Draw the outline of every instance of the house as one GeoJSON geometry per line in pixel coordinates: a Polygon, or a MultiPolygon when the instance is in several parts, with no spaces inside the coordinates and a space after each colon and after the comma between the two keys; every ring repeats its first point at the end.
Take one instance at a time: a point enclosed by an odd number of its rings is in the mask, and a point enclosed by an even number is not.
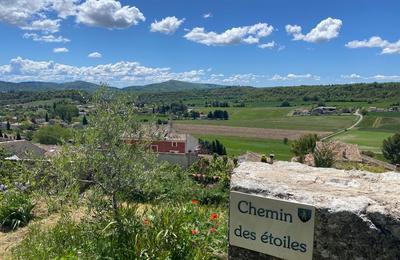
{"type": "Polygon", "coordinates": [[[36,159],[45,157],[44,156],[46,151],[38,146],[28,141],[24,140],[10,140],[12,141],[8,141],[0,142],[0,148],[3,148],[6,152],[6,153],[10,155],[7,159],[12,160],[13,160],[36,159]]]}
{"type": "MultiPolygon", "coordinates": [[[[184,134],[178,133],[172,129],[171,125],[166,126],[158,126],[151,129],[150,131],[152,135],[149,148],[156,153],[159,161],[168,161],[169,163],[179,165],[186,168],[199,159],[198,153],[199,149],[199,144],[198,139],[189,134],[184,134]]],[[[125,139],[125,141],[133,144],[138,140],[130,139],[125,139]]]]}
{"type": "Polygon", "coordinates": [[[302,110],[297,110],[293,111],[293,114],[291,115],[296,116],[306,116],[310,115],[310,111],[306,109],[300,109],[302,110]]]}
{"type": "Polygon", "coordinates": [[[322,106],[312,109],[311,114],[316,115],[330,114],[334,114],[337,113],[337,108],[335,107],[327,107],[322,106]]]}
{"type": "Polygon", "coordinates": [[[151,142],[151,148],[154,152],[161,153],[178,153],[182,154],[193,153],[197,151],[199,145],[198,140],[189,134],[168,133],[168,134],[164,136],[161,140],[155,140],[151,142]]]}

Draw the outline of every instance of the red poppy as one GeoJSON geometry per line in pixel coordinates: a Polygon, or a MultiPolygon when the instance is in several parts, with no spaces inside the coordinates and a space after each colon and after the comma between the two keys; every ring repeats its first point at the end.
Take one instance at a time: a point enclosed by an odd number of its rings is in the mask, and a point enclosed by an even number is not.
{"type": "Polygon", "coordinates": [[[191,230],[192,235],[196,235],[199,234],[199,231],[195,229],[193,230],[191,230]]]}
{"type": "Polygon", "coordinates": [[[198,200],[194,199],[190,201],[192,202],[190,203],[194,204],[198,204],[201,202],[198,200]]]}
{"type": "Polygon", "coordinates": [[[215,220],[219,218],[217,217],[219,217],[217,213],[212,213],[210,216],[210,220],[215,220]]]}
{"type": "Polygon", "coordinates": [[[209,230],[210,233],[214,233],[218,230],[214,227],[211,227],[209,230]]]}
{"type": "Polygon", "coordinates": [[[149,225],[150,223],[150,221],[146,219],[145,218],[144,223],[145,225],[149,225]]]}

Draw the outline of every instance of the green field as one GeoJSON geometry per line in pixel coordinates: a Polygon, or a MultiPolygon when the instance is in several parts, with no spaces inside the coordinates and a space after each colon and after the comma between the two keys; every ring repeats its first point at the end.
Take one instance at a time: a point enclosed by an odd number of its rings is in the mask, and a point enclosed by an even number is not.
{"type": "Polygon", "coordinates": [[[361,150],[367,150],[372,151],[376,153],[381,153],[381,149],[383,140],[393,135],[393,133],[374,131],[367,131],[359,130],[355,129],[355,130],[348,131],[335,137],[334,139],[344,142],[353,144],[357,144],[361,150]]]}
{"type": "Polygon", "coordinates": [[[290,143],[284,144],[282,140],[261,139],[253,138],[230,137],[222,136],[215,136],[206,135],[202,136],[195,136],[202,139],[211,141],[217,139],[224,144],[227,150],[228,155],[235,156],[244,154],[248,151],[254,152],[262,154],[274,154],[277,160],[284,160],[289,161],[292,157],[290,150],[290,143]]]}
{"type": "Polygon", "coordinates": [[[400,132],[400,113],[388,112],[373,112],[366,115],[363,120],[357,128],[339,135],[334,138],[334,139],[349,143],[360,145],[359,146],[361,150],[369,150],[377,153],[381,153],[382,141],[397,132],[400,132]]]}
{"type": "MultiPolygon", "coordinates": [[[[290,116],[290,113],[296,108],[290,107],[291,108],[251,107],[246,107],[244,108],[220,108],[222,110],[227,110],[229,114],[229,120],[192,120],[178,121],[175,123],[190,124],[197,124],[220,125],[243,127],[267,128],[278,129],[292,129],[299,130],[322,131],[334,131],[351,126],[355,122],[356,118],[355,116],[290,116]]],[[[199,110],[206,114],[210,111],[218,108],[199,108],[195,110],[199,110]]]]}

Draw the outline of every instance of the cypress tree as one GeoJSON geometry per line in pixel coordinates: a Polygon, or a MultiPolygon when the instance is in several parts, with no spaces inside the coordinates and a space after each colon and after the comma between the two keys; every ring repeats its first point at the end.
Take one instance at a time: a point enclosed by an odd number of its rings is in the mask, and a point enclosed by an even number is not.
{"type": "Polygon", "coordinates": [[[83,120],[82,118],[82,123],[83,125],[87,125],[88,123],[86,116],[84,114],[83,120]]]}

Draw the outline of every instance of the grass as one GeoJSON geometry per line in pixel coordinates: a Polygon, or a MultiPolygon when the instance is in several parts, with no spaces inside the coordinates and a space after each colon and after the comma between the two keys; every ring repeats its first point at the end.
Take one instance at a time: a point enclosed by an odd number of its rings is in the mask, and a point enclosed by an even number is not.
{"type": "Polygon", "coordinates": [[[374,113],[369,113],[367,114],[362,122],[359,127],[360,130],[373,131],[380,131],[394,133],[398,131],[400,131],[400,112],[372,112],[374,113]]]}
{"type": "MultiPolygon", "coordinates": [[[[356,118],[355,116],[290,116],[291,111],[296,109],[292,107],[288,108],[255,107],[235,108],[229,107],[231,108],[219,108],[228,111],[229,115],[229,120],[192,120],[178,121],[175,123],[190,124],[199,124],[220,125],[242,127],[268,128],[275,129],[290,129],[299,130],[322,131],[333,131],[348,127],[355,122],[356,118]]],[[[217,108],[198,108],[197,110],[207,113],[212,110],[219,109],[217,108]]]]}
{"type": "Polygon", "coordinates": [[[370,131],[366,131],[362,130],[354,129],[334,137],[334,139],[341,141],[346,143],[357,144],[361,150],[367,150],[372,151],[376,153],[381,153],[381,149],[383,140],[394,134],[388,132],[370,131]]]}
{"type": "Polygon", "coordinates": [[[224,136],[218,136],[205,135],[201,136],[195,136],[205,140],[213,140],[217,139],[223,143],[227,150],[228,155],[233,156],[237,156],[245,153],[248,151],[254,152],[262,154],[274,154],[277,160],[283,160],[288,161],[291,159],[292,155],[290,151],[290,143],[286,144],[285,145],[282,140],[260,139],[254,138],[230,137],[224,136]]]}

